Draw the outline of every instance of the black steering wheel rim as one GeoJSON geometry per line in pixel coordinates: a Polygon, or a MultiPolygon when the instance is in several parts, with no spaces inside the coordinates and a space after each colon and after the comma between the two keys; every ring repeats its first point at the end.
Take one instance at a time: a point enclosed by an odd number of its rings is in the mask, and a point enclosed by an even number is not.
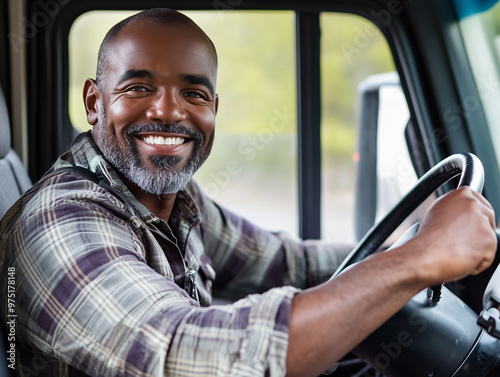
{"type": "Polygon", "coordinates": [[[470,153],[459,153],[450,156],[438,163],[419,179],[417,183],[383,219],[379,223],[372,227],[354,249],[345,259],[333,275],[332,279],[349,266],[362,260],[375,252],[400,224],[428,197],[437,189],[442,185],[451,179],[461,175],[458,187],[467,186],[478,192],[482,192],[484,181],[484,169],[479,159],[474,155],[470,153]]]}

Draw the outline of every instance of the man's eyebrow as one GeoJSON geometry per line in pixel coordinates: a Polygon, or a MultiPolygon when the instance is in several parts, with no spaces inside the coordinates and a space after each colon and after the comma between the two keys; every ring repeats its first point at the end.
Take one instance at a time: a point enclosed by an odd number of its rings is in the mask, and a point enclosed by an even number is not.
{"type": "Polygon", "coordinates": [[[211,95],[213,96],[215,92],[214,87],[210,81],[210,80],[202,76],[190,75],[182,75],[181,78],[184,81],[191,84],[200,84],[205,86],[209,90],[211,95]]]}
{"type": "Polygon", "coordinates": [[[118,84],[120,84],[132,78],[141,78],[152,79],[154,78],[154,74],[148,70],[142,69],[130,69],[125,72],[120,78],[118,82],[118,84]]]}

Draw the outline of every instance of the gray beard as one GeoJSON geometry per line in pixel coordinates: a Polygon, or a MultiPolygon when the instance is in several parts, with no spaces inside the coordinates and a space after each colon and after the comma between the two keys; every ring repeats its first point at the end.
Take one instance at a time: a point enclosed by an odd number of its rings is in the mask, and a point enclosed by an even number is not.
{"type": "Polygon", "coordinates": [[[119,172],[145,192],[159,196],[176,193],[186,187],[193,175],[203,163],[204,159],[201,154],[201,146],[205,136],[200,132],[178,124],[149,124],[133,126],[128,129],[126,137],[127,142],[126,146],[119,143],[114,133],[106,132],[105,117],[101,117],[103,121],[99,124],[98,143],[103,155],[119,172]],[[185,167],[178,171],[174,170],[176,165],[181,159],[177,156],[158,156],[154,155],[148,156],[149,161],[156,165],[155,169],[144,168],[140,160],[133,135],[140,132],[156,132],[166,131],[186,134],[193,138],[194,144],[193,153],[190,157],[185,167]]]}

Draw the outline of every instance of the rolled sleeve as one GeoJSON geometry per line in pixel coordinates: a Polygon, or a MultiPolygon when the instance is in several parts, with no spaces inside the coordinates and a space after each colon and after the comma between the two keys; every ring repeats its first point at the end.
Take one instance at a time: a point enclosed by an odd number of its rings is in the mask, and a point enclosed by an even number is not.
{"type": "Polygon", "coordinates": [[[195,374],[207,376],[263,376],[268,372],[273,376],[284,376],[286,371],[285,365],[288,340],[288,329],[291,301],[296,289],[288,287],[273,289],[262,295],[252,295],[231,305],[190,310],[179,327],[170,347],[165,370],[165,375],[188,376],[195,374]]]}

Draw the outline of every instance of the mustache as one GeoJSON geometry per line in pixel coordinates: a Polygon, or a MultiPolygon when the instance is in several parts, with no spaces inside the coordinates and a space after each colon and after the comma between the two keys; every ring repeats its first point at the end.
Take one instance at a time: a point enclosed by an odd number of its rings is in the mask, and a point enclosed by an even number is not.
{"type": "Polygon", "coordinates": [[[157,132],[178,133],[187,135],[191,138],[200,143],[204,142],[205,135],[199,130],[187,127],[179,123],[146,123],[132,126],[128,128],[127,133],[128,136],[131,137],[135,136],[136,134],[148,132],[157,132]]]}

